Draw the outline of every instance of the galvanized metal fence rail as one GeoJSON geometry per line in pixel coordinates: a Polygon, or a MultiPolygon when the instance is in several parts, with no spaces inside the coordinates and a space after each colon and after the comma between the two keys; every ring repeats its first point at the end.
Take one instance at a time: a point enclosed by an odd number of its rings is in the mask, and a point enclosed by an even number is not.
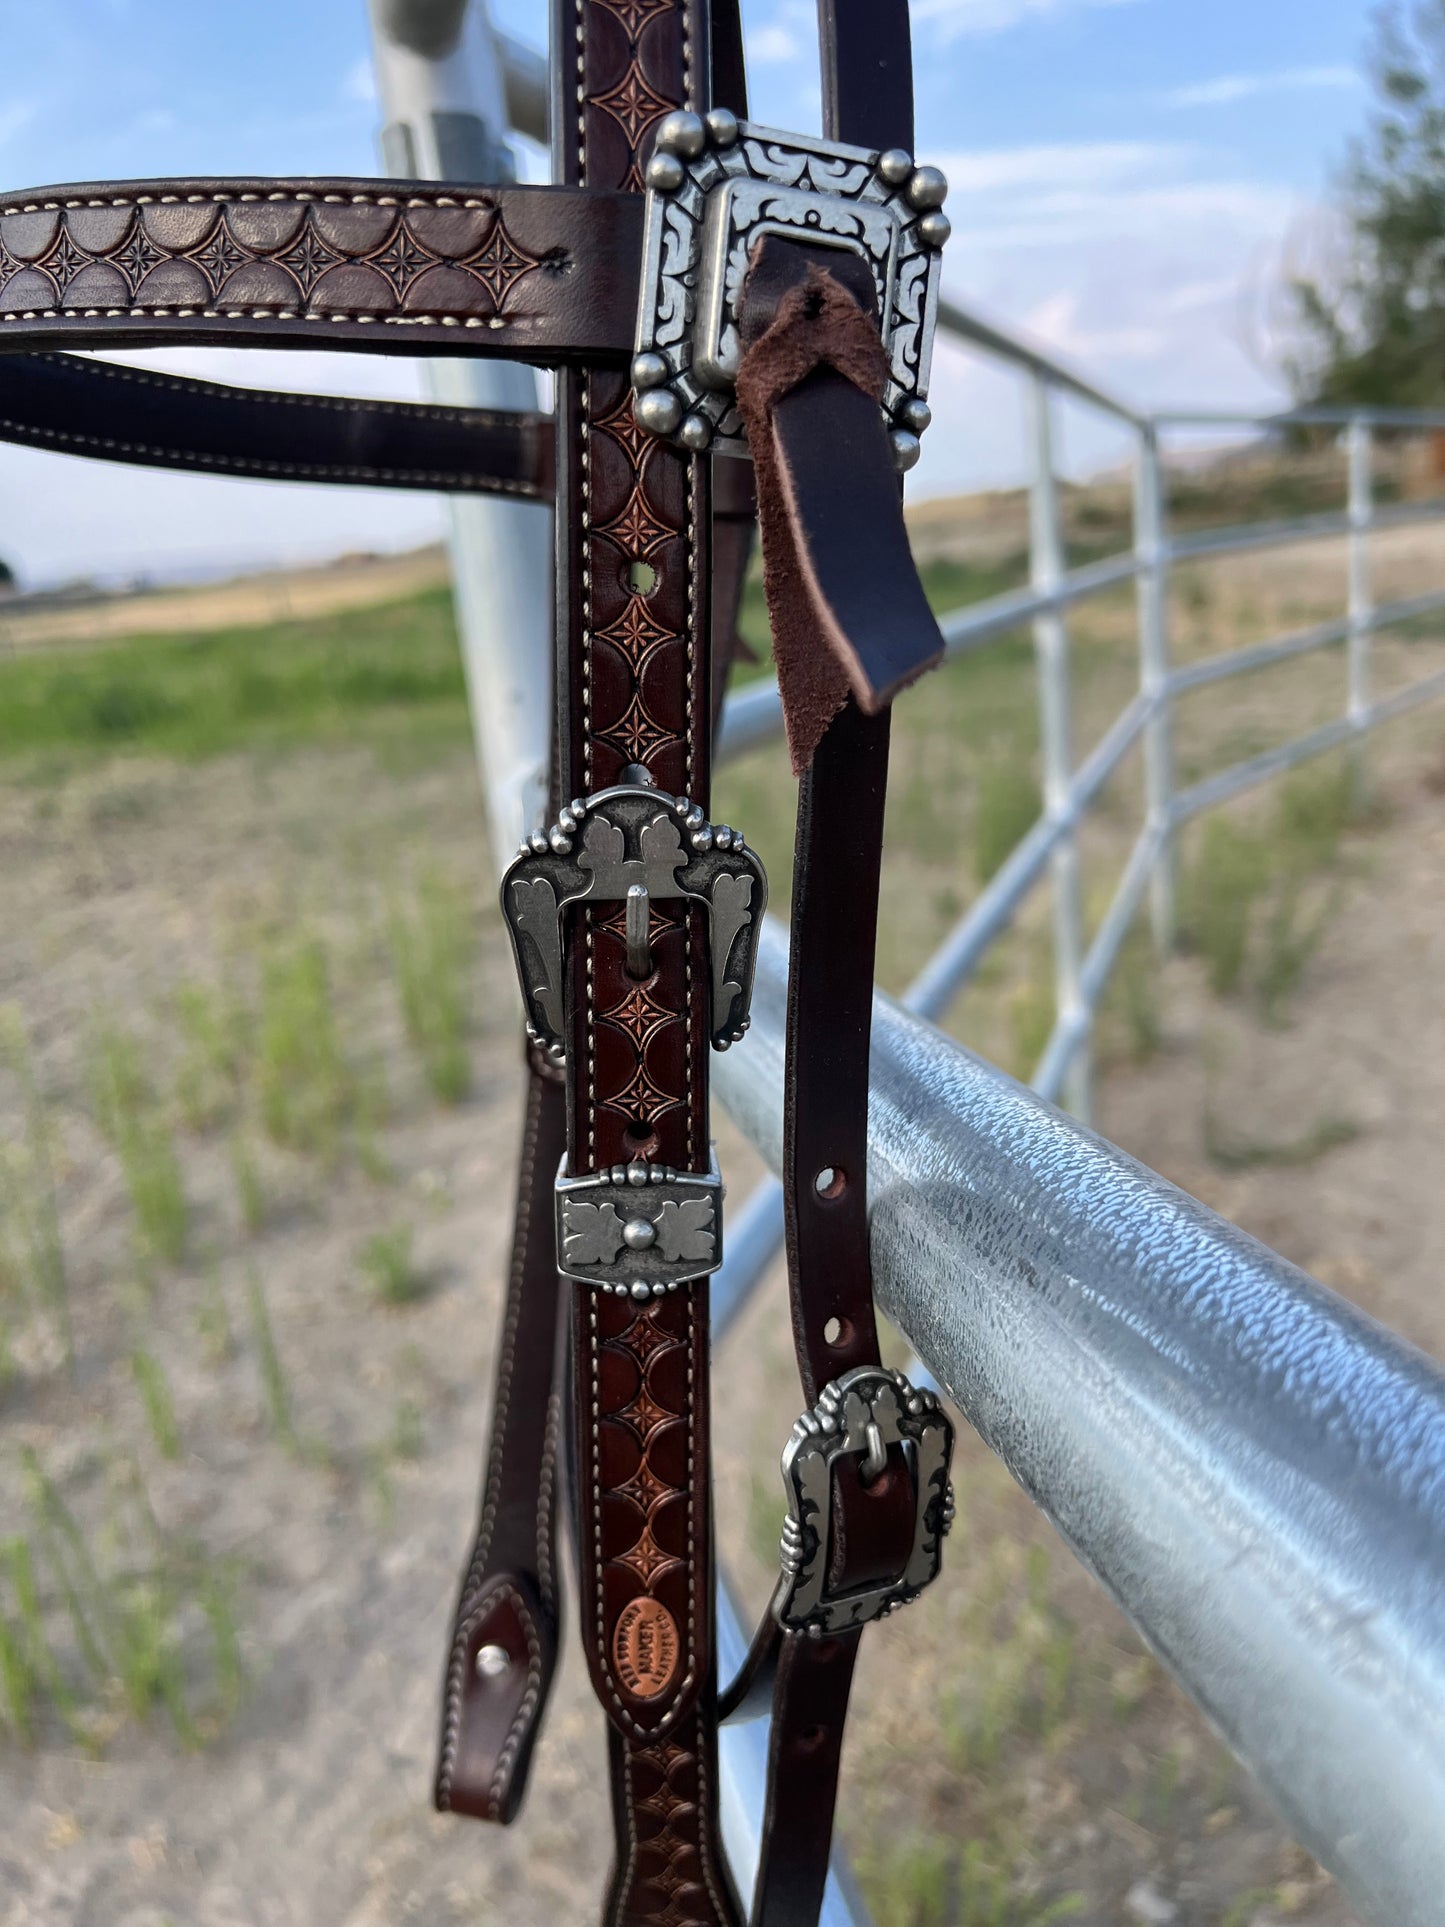
{"type": "MultiPolygon", "coordinates": [[[[946,617],[949,651],[975,650],[1031,624],[1039,673],[1043,812],[897,1002],[875,1000],[869,1176],[874,1261],[881,1301],[943,1385],[1273,1796],[1299,1837],[1337,1873],[1367,1917],[1399,1927],[1439,1922],[1445,1864],[1445,1377],[1432,1363],[1043,1100],[1087,1114],[1093,1020],[1123,942],[1146,899],[1157,947],[1173,942],[1177,834],[1196,815],[1445,691],[1445,671],[1376,699],[1371,680],[1372,639],[1387,627],[1445,609],[1445,590],[1386,604],[1373,599],[1369,547],[1374,532],[1445,514],[1445,503],[1379,507],[1371,484],[1377,431],[1445,429],[1445,414],[1313,409],[1269,417],[1143,413],[957,305],[941,304],[941,329],[1016,371],[1025,387],[1031,448],[1029,584],[946,617]],[[1336,429],[1348,448],[1348,498],[1339,513],[1189,535],[1169,532],[1162,443],[1173,431],[1248,427],[1336,429]],[[1348,603],[1337,618],[1182,667],[1169,660],[1169,590],[1175,564],[1305,541],[1343,538],[1348,547],[1348,603]],[[1341,717],[1181,790],[1172,762],[1175,706],[1186,692],[1344,643],[1348,668],[1341,717]],[[1027,1092],[932,1027],[1046,878],[1052,895],[1056,1022],[1027,1092]],[[1068,568],[1053,421],[1061,397],[1103,411],[1134,442],[1133,545],[1119,556],[1068,568]],[[1085,758],[1074,760],[1069,611],[1132,581],[1137,604],[1138,688],[1085,758]],[[1104,917],[1086,941],[1078,844],[1088,811],[1135,745],[1143,746],[1144,820],[1104,917]]],[[[452,527],[459,610],[495,846],[508,854],[538,806],[549,715],[545,514],[516,504],[461,504],[452,527]]],[[[390,145],[409,141],[407,172],[444,173],[457,138],[507,172],[506,129],[544,134],[546,93],[540,60],[492,29],[482,0],[370,0],[390,145]]],[[[787,940],[774,923],[765,931],[749,1039],[718,1063],[717,1095],[775,1169],[779,1160],[787,940]]],[[[771,1178],[730,1218],[727,1265],[714,1284],[715,1342],[720,1343],[782,1244],[781,1190],[771,1178]]],[[[756,1863],[766,1726],[724,1729],[724,1815],[730,1854],[745,1885],[756,1863]]],[[[737,756],[781,731],[777,686],[760,682],[733,695],[723,717],[720,755],[737,756]]],[[[525,402],[531,375],[500,373],[495,394],[474,362],[438,376],[455,400],[525,402]]],[[[868,1912],[837,1855],[823,1927],[868,1927],[868,1912]]],[[[719,1595],[719,1660],[739,1660],[747,1637],[726,1584],[719,1595]]]]}

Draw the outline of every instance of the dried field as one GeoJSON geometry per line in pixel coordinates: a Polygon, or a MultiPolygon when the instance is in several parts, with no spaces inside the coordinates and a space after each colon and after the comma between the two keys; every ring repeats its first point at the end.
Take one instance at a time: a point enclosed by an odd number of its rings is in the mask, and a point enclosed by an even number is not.
{"type": "MultiPolygon", "coordinates": [[[[235,614],[202,643],[164,634],[0,661],[0,1006],[0,1805],[0,1925],[372,1927],[407,1919],[567,1927],[592,1920],[607,1858],[599,1716],[570,1649],[523,1822],[507,1835],[432,1816],[427,1803],[436,1694],[456,1572],[471,1527],[512,1183],[520,1059],[446,597],[435,590],[392,605],[244,630],[235,614]]],[[[1188,951],[1162,970],[1131,944],[1101,1033],[1101,1128],[1441,1357],[1445,1338],[1429,1257],[1440,1246],[1439,1147],[1445,1128],[1445,765],[1438,712],[1422,711],[1379,736],[1364,807],[1338,768],[1313,770],[1195,829],[1182,856],[1188,951]]],[[[1347,1926],[1355,1918],[993,1460],[966,1440],[945,1581],[868,1644],[846,1762],[845,1831],[882,1927],[1043,1927],[1044,1922],[1347,1926]]],[[[1030,647],[1019,637],[952,666],[900,706],[880,974],[898,988],[1037,808],[1030,647]]],[[[775,1456],[798,1399],[775,1278],[719,1362],[740,1361],[721,1457],[721,1535],[750,1601],[762,1603],[778,1521],[775,1456]]],[[[1319,548],[1203,567],[1180,583],[1174,631],[1182,660],[1315,619],[1339,606],[1343,563],[1319,548]]],[[[1178,746],[1185,781],[1337,712],[1344,676],[1338,652],[1192,699],[1178,746]]],[[[958,1033],[1011,1070],[1026,1071],[1053,1016],[1042,897],[952,1013],[958,1033]]],[[[1131,686],[1131,605],[1123,596],[1081,610],[1076,629],[1079,744],[1092,743],[1131,686]]],[[[785,899],[790,785],[771,751],[722,774],[717,813],[748,828],[785,899]]],[[[1112,784],[1087,843],[1090,908],[1099,915],[1138,816],[1137,770],[1112,784]]],[[[988,545],[929,565],[941,602],[1002,587],[1019,573],[1007,517],[988,545]]],[[[1380,541],[1381,597],[1439,583],[1445,542],[1402,533],[1380,541]]],[[[1381,647],[1380,684],[1445,664],[1445,630],[1426,627],[1381,647]]],[[[757,1164],[719,1121],[735,1197],[757,1164]]]]}

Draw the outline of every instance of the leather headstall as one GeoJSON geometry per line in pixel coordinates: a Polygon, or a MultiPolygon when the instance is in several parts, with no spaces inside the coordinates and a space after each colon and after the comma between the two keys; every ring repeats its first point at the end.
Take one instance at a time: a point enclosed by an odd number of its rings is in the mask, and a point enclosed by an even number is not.
{"type": "Polygon", "coordinates": [[[950,1428],[935,1399],[881,1362],[870,1271],[867,1188],[868,1054],[891,701],[944,652],[909,552],[898,476],[918,458],[946,219],[942,175],[914,163],[907,0],[820,0],[824,135],[797,137],[748,122],[736,0],[553,0],[553,187],[371,180],[203,180],[66,186],[0,197],[0,438],[104,459],[282,480],[507,494],[556,504],[556,717],[549,823],[531,824],[501,888],[526,1014],[527,1091],[514,1232],[479,1521],[448,1640],[435,1800],[440,1809],[506,1823],[517,1815],[556,1663],[561,1616],[555,1518],[570,1499],[583,1645],[607,1729],[617,1853],[603,1919],[611,1927],[740,1927],[744,1917],[719,1834],[718,1721],[772,1715],[754,1927],[809,1927],[823,1903],[847,1701],[862,1627],[912,1599],[936,1573],[952,1513],[950,1428]],[[722,1261],[722,1185],[709,1139],[708,1057],[743,1040],[767,879],[744,834],[709,818],[710,760],[756,516],[798,802],[782,1152],[791,1319],[806,1409],[785,1445],[782,1574],[742,1675],[720,1695],[716,1675],[709,1421],[709,1276],[722,1261]],[[556,370],[552,416],[251,391],[80,357],[66,350],[175,344],[315,347],[521,359],[556,370]]]}

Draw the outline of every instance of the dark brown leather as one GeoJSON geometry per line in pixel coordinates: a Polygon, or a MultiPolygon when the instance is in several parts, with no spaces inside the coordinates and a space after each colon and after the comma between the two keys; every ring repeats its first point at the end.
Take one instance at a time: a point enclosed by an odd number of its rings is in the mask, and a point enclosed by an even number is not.
{"type": "Polygon", "coordinates": [[[738,398],[753,455],[763,536],[764,575],[787,732],[795,773],[807,769],[818,741],[850,694],[872,714],[942,657],[944,644],[911,560],[891,448],[879,404],[888,372],[875,317],[873,279],[859,258],[769,235],[756,247],[744,289],[739,327],[746,349],[738,380],[738,398]]]}
{"type": "MultiPolygon", "coordinates": [[[[559,728],[554,800],[648,772],[660,788],[708,804],[708,724],[720,698],[710,630],[732,636],[750,529],[748,500],[714,464],[649,439],[634,424],[626,378],[640,260],[642,170],[664,113],[708,106],[710,59],[725,103],[743,109],[742,50],[732,0],[722,0],[711,39],[707,0],[554,0],[556,190],[320,181],[139,183],[44,190],[0,204],[0,355],[68,342],[306,344],[413,353],[495,353],[557,366],[559,728]],[[709,573],[715,533],[723,579],[709,573]]],[[[453,1628],[437,1803],[503,1821],[516,1812],[555,1654],[558,1602],[550,1533],[558,1426],[554,1340],[570,1331],[583,1638],[607,1725],[617,1846],[607,1927],[736,1927],[740,1917],[718,1836],[705,1281],[644,1304],[568,1285],[559,1320],[547,1178],[563,1144],[574,1174],[643,1155],[697,1171],[707,1164],[707,934],[699,917],[668,904],[652,908],[650,977],[628,977],[623,907],[582,910],[569,959],[566,1102],[535,1062],[483,1518],[453,1628]],[[500,1648],[500,1665],[476,1668],[482,1646],[500,1648]]],[[[797,842],[785,1125],[790,1293],[804,1392],[878,1356],[867,1248],[866,1111],[869,1016],[890,699],[942,646],[910,566],[885,428],[871,290],[849,261],[769,239],[753,266],[742,320],[756,386],[748,404],[791,740],[804,777],[797,842]]],[[[543,491],[547,444],[531,420],[308,397],[285,399],[47,361],[0,363],[0,414],[19,438],[135,460],[309,479],[543,491]]],[[[856,1634],[812,1640],[769,1630],[757,1678],[777,1677],[755,1927],[808,1927],[821,1901],[856,1634]]],[[[872,147],[912,147],[906,0],[821,0],[826,134],[872,147]]],[[[828,1570],[835,1591],[900,1571],[912,1536],[911,1473],[897,1450],[871,1484],[846,1460],[836,1474],[828,1570]]]]}
{"type": "Polygon", "coordinates": [[[145,181],[32,189],[0,199],[0,352],[74,345],[293,345],[408,354],[490,354],[539,363],[624,363],[633,337],[641,259],[642,201],[633,192],[584,193],[553,188],[342,179],[145,181]]]}
{"type": "Polygon", "coordinates": [[[257,479],[511,495],[549,501],[555,484],[551,420],[538,414],[244,389],[67,354],[0,356],[0,440],[129,464],[177,468],[257,479]]]}
{"type": "MultiPolygon", "coordinates": [[[[837,274],[797,259],[805,250],[764,245],[749,277],[743,333],[752,356],[778,320],[794,334],[754,392],[748,426],[758,480],[765,567],[779,666],[794,651],[793,701],[806,721],[788,723],[795,761],[803,763],[796,842],[786,1050],[783,1177],[791,1315],[805,1397],[851,1368],[880,1362],[869,1256],[866,1176],[868,1071],[873,973],[892,693],[942,655],[942,644],[911,561],[881,413],[848,340],[857,331],[837,274]],[[806,367],[809,308],[824,338],[806,367]],[[843,672],[843,701],[818,721],[843,672]],[[787,352],[800,372],[787,382],[787,352]]],[[[815,1920],[823,1898],[846,1708],[860,1633],[818,1640],[788,1632],[770,1647],[776,1678],[761,1856],[751,1927],[795,1927],[815,1920]]],[[[879,148],[913,146],[907,0],[820,0],[826,136],[879,148]]],[[[915,1511],[910,1472],[896,1446],[882,1474],[867,1486],[848,1460],[834,1478],[830,1582],[837,1590],[903,1570],[915,1511]]]]}
{"type": "MultiPolygon", "coordinates": [[[[708,1286],[697,1281],[646,1307],[575,1286],[574,1335],[581,1621],[593,1683],[609,1719],[617,1860],[605,1918],[612,1926],[731,1927],[741,1918],[722,1853],[718,1828],[707,1378],[708,1286]],[[648,1628],[645,1676],[627,1662],[630,1638],[648,1628]]],[[[654,441],[634,425],[626,377],[596,366],[558,377],[558,531],[559,743],[570,794],[582,795],[618,780],[629,764],[645,767],[660,787],[707,805],[710,701],[709,464],[654,441]]],[[[575,1175],[640,1154],[692,1171],[707,1168],[706,933],[697,915],[654,905],[650,929],[655,971],[641,984],[626,976],[623,908],[585,910],[573,925],[568,1023],[569,1168],[575,1175]]],[[[553,0],[554,177],[572,184],[636,194],[658,121],[675,106],[707,107],[708,28],[705,0],[553,0]]]]}
{"type": "Polygon", "coordinates": [[[507,1824],[521,1806],[531,1754],[555,1671],[561,1605],[554,1549],[561,1394],[559,1286],[555,1260],[552,1190],[566,1139],[565,1093],[559,1073],[530,1051],[526,1109],[517,1186],[517,1209],[502,1328],[492,1426],[479,1524],[458,1600],[443,1692],[442,1730],[434,1797],[437,1808],[507,1824]],[[507,1656],[505,1669],[478,1672],[478,1653],[496,1646],[507,1656]]]}

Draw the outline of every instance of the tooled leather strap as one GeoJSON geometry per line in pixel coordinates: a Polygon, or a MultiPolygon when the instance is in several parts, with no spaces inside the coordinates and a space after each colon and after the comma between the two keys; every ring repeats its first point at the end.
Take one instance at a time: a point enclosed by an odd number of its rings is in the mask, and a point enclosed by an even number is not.
{"type": "MultiPolygon", "coordinates": [[[[741,317],[746,352],[737,387],[756,467],[767,588],[792,753],[802,775],[796,844],[787,1028],[783,1170],[791,1310],[800,1375],[808,1401],[849,1369],[880,1364],[869,1252],[866,1184],[869,1033],[892,695],[942,657],[943,644],[909,555],[889,443],[876,402],[883,382],[869,284],[838,258],[767,239],[755,254],[741,317]]],[[[821,1636],[763,1634],[752,1658],[760,1677],[774,1673],[773,1721],[753,1927],[803,1927],[816,1919],[823,1897],[846,1709],[861,1628],[821,1636]]],[[[907,0],[824,0],[821,10],[826,134],[873,147],[912,149],[912,106],[907,0]]],[[[908,1464],[896,1445],[868,1484],[850,1457],[835,1471],[828,1584],[839,1592],[903,1572],[913,1540],[915,1501],[908,1464]]]]}
{"type": "Polygon", "coordinates": [[[479,1525],[457,1604],[444,1683],[441,1740],[434,1796],[438,1809],[508,1824],[519,1809],[556,1662],[560,1615],[560,1582],[554,1555],[558,1454],[565,1358],[557,1356],[566,1321],[560,1319],[552,1204],[554,1178],[567,1138],[562,1075],[534,1050],[529,1050],[526,1107],[517,1189],[517,1208],[498,1360],[495,1398],[479,1525]]]}
{"type": "Polygon", "coordinates": [[[552,423],[540,414],[245,389],[68,354],[0,355],[0,440],[111,461],[259,479],[497,494],[547,501],[554,485],[552,423]]]}
{"type": "Polygon", "coordinates": [[[318,178],[297,180],[215,179],[84,184],[28,190],[0,199],[0,353],[68,346],[293,345],[409,354],[492,354],[539,363],[622,363],[632,341],[641,257],[642,199],[628,192],[589,193],[556,188],[318,178]]]}
{"type": "MultiPolygon", "coordinates": [[[[581,1629],[594,1687],[607,1714],[617,1855],[605,1915],[612,1927],[658,1921],[674,1927],[734,1927],[740,1916],[721,1850],[718,1820],[707,1379],[709,1296],[705,1279],[645,1304],[573,1285],[581,1629]]],[[[558,377],[560,743],[573,794],[587,795],[640,765],[661,789],[707,805],[710,700],[709,465],[650,438],[634,424],[626,375],[595,368],[558,377]]],[[[707,931],[697,912],[654,902],[649,934],[653,971],[640,982],[627,976],[623,905],[580,910],[573,926],[567,1031],[571,1175],[645,1156],[689,1172],[708,1169],[707,931]]],[[[554,177],[636,196],[658,122],[669,109],[708,107],[708,13],[702,0],[553,0],[554,177]]]]}

